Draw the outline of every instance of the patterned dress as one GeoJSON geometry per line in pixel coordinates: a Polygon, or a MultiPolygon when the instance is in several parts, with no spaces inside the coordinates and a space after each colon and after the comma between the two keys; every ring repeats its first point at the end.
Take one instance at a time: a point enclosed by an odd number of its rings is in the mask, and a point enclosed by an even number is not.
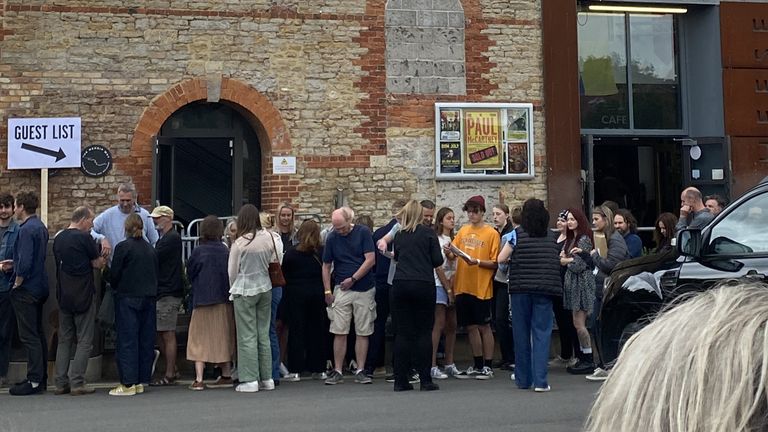
{"type": "MultiPolygon", "coordinates": [[[[595,278],[592,272],[592,267],[585,262],[579,255],[573,255],[574,260],[566,266],[566,271],[564,281],[564,291],[563,300],[564,308],[574,311],[585,311],[589,314],[593,310],[595,298],[595,278]]],[[[592,251],[593,246],[588,236],[582,235],[576,243],[576,247],[586,252],[592,251]]]]}

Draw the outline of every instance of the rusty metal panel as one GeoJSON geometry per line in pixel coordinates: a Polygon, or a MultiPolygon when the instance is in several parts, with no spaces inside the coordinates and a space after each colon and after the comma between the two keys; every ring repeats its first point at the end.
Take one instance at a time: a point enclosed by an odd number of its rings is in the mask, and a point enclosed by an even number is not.
{"type": "Polygon", "coordinates": [[[724,69],[723,74],[725,124],[726,134],[733,136],[768,136],[768,69],[724,69]]]}
{"type": "Polygon", "coordinates": [[[732,196],[739,196],[747,190],[755,185],[761,180],[768,175],[768,137],[758,138],[736,137],[731,137],[732,185],[732,196]]]}
{"type": "Polygon", "coordinates": [[[582,201],[580,178],[581,160],[578,53],[576,3],[572,0],[547,0],[542,2],[543,47],[544,67],[544,94],[547,159],[548,206],[554,221],[557,210],[576,205],[582,201]]]}
{"type": "Polygon", "coordinates": [[[723,67],[728,68],[768,68],[768,3],[734,3],[722,2],[720,8],[721,30],[722,39],[723,67]]]}

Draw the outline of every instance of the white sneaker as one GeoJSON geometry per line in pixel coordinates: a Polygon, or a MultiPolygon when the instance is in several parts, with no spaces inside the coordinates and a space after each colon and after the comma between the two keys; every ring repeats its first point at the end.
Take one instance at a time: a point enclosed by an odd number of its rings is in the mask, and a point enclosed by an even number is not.
{"type": "Polygon", "coordinates": [[[326,372],[322,372],[318,373],[313,373],[312,375],[312,379],[315,380],[324,380],[328,377],[326,372]]]}
{"type": "Polygon", "coordinates": [[[275,385],[274,380],[270,378],[271,379],[265,380],[260,382],[258,386],[260,390],[264,390],[266,391],[273,390],[275,389],[275,385]]]}
{"type": "Polygon", "coordinates": [[[434,379],[440,379],[440,380],[449,378],[448,377],[448,375],[440,370],[437,366],[431,368],[431,377],[434,379]]]}
{"type": "Polygon", "coordinates": [[[536,392],[547,392],[551,391],[551,387],[548,385],[545,387],[535,387],[534,390],[536,392]]]}
{"type": "Polygon", "coordinates": [[[487,380],[493,378],[494,374],[492,369],[489,367],[485,366],[480,370],[475,372],[475,378],[479,380],[487,380]]]}
{"type": "Polygon", "coordinates": [[[449,364],[444,367],[444,373],[450,377],[452,377],[461,379],[463,378],[467,378],[466,376],[462,377],[462,372],[454,365],[456,364],[449,364]]]}
{"type": "Polygon", "coordinates": [[[283,377],[289,374],[289,371],[285,365],[281,362],[279,368],[279,372],[281,376],[282,377],[283,377]]]}
{"type": "Polygon", "coordinates": [[[510,376],[510,379],[513,381],[515,381],[515,375],[513,372],[510,376]]]}
{"type": "Polygon", "coordinates": [[[282,376],[281,380],[288,382],[296,382],[300,381],[300,375],[297,373],[289,373],[282,376]]]}
{"type": "Polygon", "coordinates": [[[249,381],[251,382],[247,382],[239,384],[235,389],[238,392],[245,392],[250,393],[259,391],[259,382],[257,381],[249,381]]]}
{"type": "Polygon", "coordinates": [[[585,378],[589,381],[603,381],[607,380],[609,373],[609,371],[603,369],[598,367],[594,371],[591,375],[587,375],[585,378]]]}

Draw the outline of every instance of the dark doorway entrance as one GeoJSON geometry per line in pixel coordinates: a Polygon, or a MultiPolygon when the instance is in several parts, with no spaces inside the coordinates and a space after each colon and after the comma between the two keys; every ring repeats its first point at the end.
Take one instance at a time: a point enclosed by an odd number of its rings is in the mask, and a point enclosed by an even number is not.
{"type": "Polygon", "coordinates": [[[663,212],[671,212],[677,214],[679,207],[679,198],[684,179],[681,144],[670,138],[616,138],[603,137],[594,139],[594,156],[595,204],[598,205],[607,199],[617,202],[620,207],[630,209],[638,221],[639,226],[653,227],[656,217],[663,212]]]}
{"type": "Polygon", "coordinates": [[[188,105],[175,112],[163,125],[156,141],[153,181],[153,200],[156,204],[169,205],[174,209],[177,220],[188,226],[191,221],[208,215],[227,216],[235,214],[245,202],[260,206],[261,196],[261,148],[256,134],[248,120],[234,107],[220,103],[197,102],[188,105]]]}
{"type": "Polygon", "coordinates": [[[230,215],[233,211],[232,187],[233,165],[233,138],[173,138],[159,137],[157,152],[158,184],[158,200],[162,203],[168,203],[174,210],[176,218],[186,226],[192,220],[202,218],[209,214],[230,215]]]}

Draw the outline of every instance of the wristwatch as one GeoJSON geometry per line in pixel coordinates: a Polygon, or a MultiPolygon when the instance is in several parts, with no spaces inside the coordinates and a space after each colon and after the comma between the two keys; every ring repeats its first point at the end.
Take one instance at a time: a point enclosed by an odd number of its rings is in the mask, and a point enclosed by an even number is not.
{"type": "Polygon", "coordinates": [[[350,278],[352,279],[353,283],[356,283],[358,280],[353,274],[350,278]]]}

